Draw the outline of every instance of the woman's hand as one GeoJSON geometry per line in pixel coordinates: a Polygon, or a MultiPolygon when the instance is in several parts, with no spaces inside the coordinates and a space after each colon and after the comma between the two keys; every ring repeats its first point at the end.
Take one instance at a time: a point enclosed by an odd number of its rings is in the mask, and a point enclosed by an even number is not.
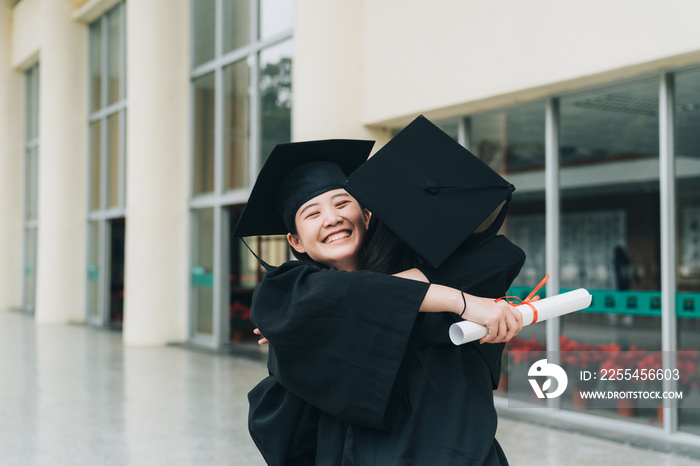
{"type": "Polygon", "coordinates": [[[481,339],[479,343],[497,343],[506,342],[513,338],[523,328],[522,314],[516,309],[503,300],[499,301],[495,301],[490,298],[482,298],[466,294],[464,296],[467,304],[466,309],[463,315],[463,319],[475,322],[486,327],[489,333],[481,339]]]}
{"type": "Polygon", "coordinates": [[[509,341],[522,329],[522,314],[503,300],[497,302],[492,298],[482,298],[464,293],[457,289],[441,285],[431,284],[428,289],[420,308],[420,312],[453,312],[467,320],[477,323],[486,327],[488,331],[487,335],[480,340],[481,343],[499,343],[509,341]]]}
{"type": "Polygon", "coordinates": [[[268,343],[268,340],[263,336],[258,328],[255,328],[253,331],[254,334],[259,335],[262,337],[258,340],[258,344],[260,345],[263,345],[268,343]]]}

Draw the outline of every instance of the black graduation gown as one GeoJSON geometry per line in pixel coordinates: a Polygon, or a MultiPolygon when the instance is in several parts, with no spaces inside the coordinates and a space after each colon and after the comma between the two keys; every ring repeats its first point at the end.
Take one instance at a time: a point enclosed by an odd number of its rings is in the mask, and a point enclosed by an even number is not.
{"type": "MultiPolygon", "coordinates": [[[[251,405],[249,424],[251,435],[269,464],[368,465],[400,464],[481,465],[508,464],[495,439],[497,419],[491,391],[497,386],[503,345],[473,343],[456,347],[449,342],[448,327],[459,318],[449,313],[425,314],[415,317],[428,285],[370,272],[323,271],[298,263],[287,263],[269,274],[255,292],[252,317],[270,342],[269,370],[271,374],[248,395],[251,405]]],[[[439,269],[420,267],[431,282],[453,286],[478,296],[502,297],[523,264],[524,253],[503,237],[488,236],[482,240],[465,242],[439,269]]]]}

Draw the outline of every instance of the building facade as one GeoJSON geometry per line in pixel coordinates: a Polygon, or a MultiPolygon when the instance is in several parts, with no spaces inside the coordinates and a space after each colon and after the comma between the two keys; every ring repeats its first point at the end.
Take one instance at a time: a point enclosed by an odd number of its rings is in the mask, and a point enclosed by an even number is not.
{"type": "MultiPolygon", "coordinates": [[[[0,0],[0,263],[0,308],[32,312],[38,324],[77,322],[121,328],[125,345],[144,346],[186,341],[209,347],[259,353],[248,316],[251,295],[263,272],[243,245],[230,236],[261,164],[277,142],[327,138],[363,138],[377,140],[376,150],[418,114],[424,114],[517,186],[504,231],[529,257],[511,292],[522,295],[548,273],[547,295],[582,286],[591,290],[595,301],[589,310],[525,329],[520,337],[556,351],[564,344],[633,346],[648,351],[698,350],[700,343],[700,37],[695,24],[700,5],[686,0],[631,2],[471,2],[396,0],[339,2],[320,0],[199,0],[140,1],[94,0],[0,0]]],[[[541,416],[569,423],[624,431],[678,445],[700,446],[700,412],[684,406],[611,415],[560,403],[541,416]]],[[[289,256],[284,238],[248,238],[248,245],[276,265],[289,256]]]]}

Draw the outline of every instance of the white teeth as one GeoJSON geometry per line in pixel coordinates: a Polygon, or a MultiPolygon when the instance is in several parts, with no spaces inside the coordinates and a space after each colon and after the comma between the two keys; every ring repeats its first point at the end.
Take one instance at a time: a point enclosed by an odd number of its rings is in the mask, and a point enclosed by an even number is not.
{"type": "Polygon", "coordinates": [[[350,232],[348,231],[343,231],[338,233],[337,233],[330,236],[324,240],[324,243],[327,244],[331,243],[337,240],[350,236],[350,232]]]}

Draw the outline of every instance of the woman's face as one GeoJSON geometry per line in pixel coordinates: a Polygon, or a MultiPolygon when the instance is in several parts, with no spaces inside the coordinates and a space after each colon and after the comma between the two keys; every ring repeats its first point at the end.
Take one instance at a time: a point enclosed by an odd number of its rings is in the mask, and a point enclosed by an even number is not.
{"type": "Polygon", "coordinates": [[[361,208],[358,202],[342,188],[329,191],[315,197],[308,201],[299,208],[295,216],[297,234],[288,233],[287,237],[290,244],[297,252],[308,254],[313,260],[329,267],[335,267],[340,270],[356,270],[359,259],[359,252],[365,238],[370,216],[369,211],[361,208]]]}

